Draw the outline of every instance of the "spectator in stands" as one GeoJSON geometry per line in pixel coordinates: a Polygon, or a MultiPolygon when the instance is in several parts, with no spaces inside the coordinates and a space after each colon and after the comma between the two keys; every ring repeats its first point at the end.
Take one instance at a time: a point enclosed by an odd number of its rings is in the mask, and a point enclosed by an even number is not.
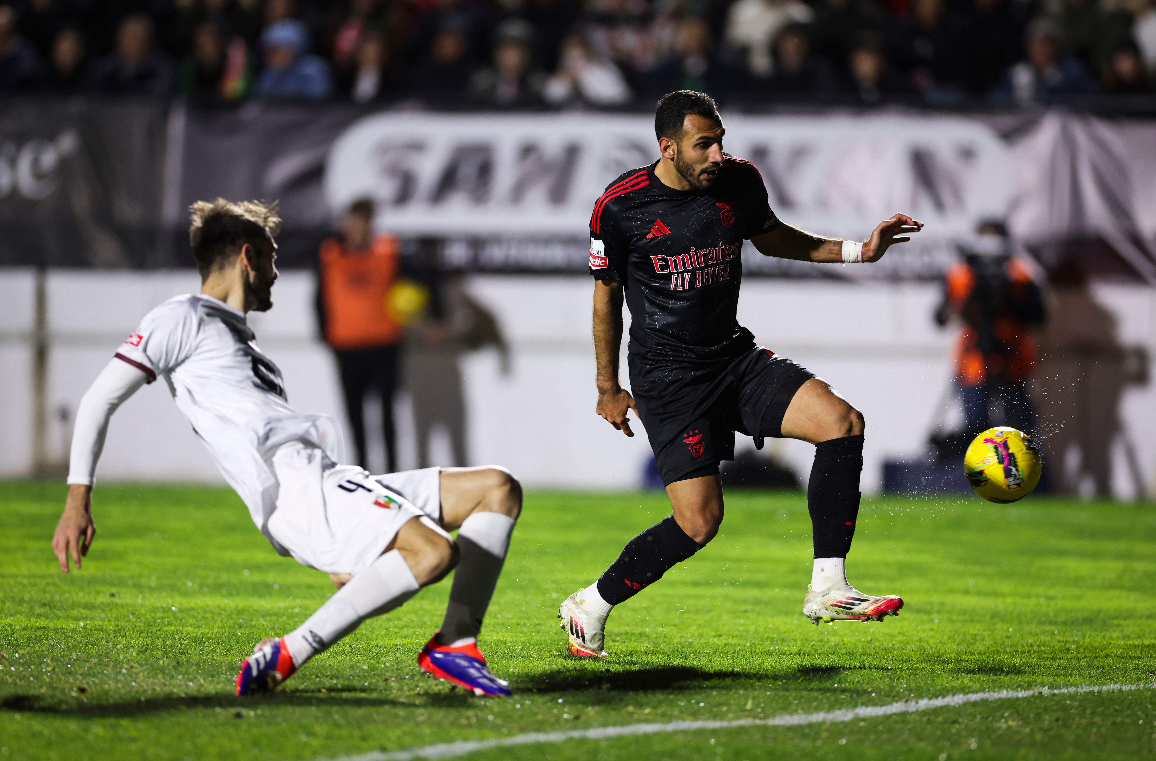
{"type": "Polygon", "coordinates": [[[365,104],[381,100],[396,94],[399,88],[391,63],[390,49],[384,33],[377,29],[370,29],[361,35],[356,52],[353,69],[339,79],[339,89],[343,95],[358,103],[365,104]]]}
{"type": "Polygon", "coordinates": [[[838,91],[838,81],[833,69],[825,59],[811,55],[810,49],[809,28],[804,24],[791,23],[781,30],[774,43],[775,62],[774,73],[765,85],[765,92],[777,99],[786,100],[816,100],[831,96],[838,91]]]}
{"type": "Polygon", "coordinates": [[[1004,74],[1021,56],[1026,20],[1024,13],[1026,5],[1014,0],[971,0],[957,13],[962,17],[956,26],[959,30],[956,53],[962,57],[962,63],[957,66],[964,92],[974,96],[984,95],[997,85],[1004,74]]]}
{"type": "Polygon", "coordinates": [[[1153,90],[1151,79],[1146,69],[1137,46],[1132,41],[1126,41],[1119,44],[1105,63],[1102,77],[1104,93],[1127,95],[1140,95],[1151,94],[1153,90]]]}
{"type": "Polygon", "coordinates": [[[1064,0],[1054,19],[1060,31],[1060,38],[1069,54],[1075,57],[1090,71],[1096,71],[1118,43],[1130,37],[1131,20],[1127,13],[1121,10],[1107,10],[1100,0],[1064,0]]]}
{"type": "Polygon", "coordinates": [[[906,70],[914,87],[932,104],[958,100],[962,70],[972,63],[966,59],[968,55],[967,41],[960,38],[960,19],[958,14],[949,14],[945,0],[913,0],[910,18],[898,20],[895,26],[896,53],[893,57],[897,67],[906,70]],[[961,62],[961,53],[965,58],[961,62]]]}
{"type": "Polygon", "coordinates": [[[429,56],[415,67],[410,77],[410,85],[414,96],[427,100],[444,103],[461,103],[468,93],[476,68],[470,58],[468,37],[460,26],[453,24],[439,31],[433,39],[429,56]]]}
{"type": "Polygon", "coordinates": [[[562,42],[558,68],[546,83],[544,94],[547,101],[553,105],[586,104],[597,106],[622,105],[630,99],[631,93],[623,75],[612,62],[595,57],[587,40],[581,34],[571,34],[562,42]]]}
{"type": "Polygon", "coordinates": [[[812,29],[812,49],[815,54],[825,57],[837,70],[847,73],[852,49],[858,42],[864,32],[882,33],[886,20],[883,12],[873,0],[818,0],[815,19],[812,29]]]}
{"type": "Polygon", "coordinates": [[[405,35],[408,31],[408,12],[406,3],[383,0],[348,0],[336,4],[330,12],[325,37],[328,42],[335,74],[340,90],[350,95],[354,93],[355,83],[361,83],[354,100],[365,102],[376,99],[388,90],[393,90],[398,54],[405,49],[405,35]]]}
{"type": "Polygon", "coordinates": [[[150,17],[142,13],[134,13],[122,20],[117,28],[114,52],[96,61],[93,66],[90,86],[94,92],[106,95],[163,95],[172,91],[174,82],[174,66],[166,54],[155,49],[153,43],[154,24],[150,17]]]}
{"type": "Polygon", "coordinates": [[[43,63],[32,44],[18,33],[16,11],[11,5],[0,5],[0,92],[18,92],[31,90],[38,86],[43,77],[44,71],[43,63]]]}
{"type": "Polygon", "coordinates": [[[342,3],[335,6],[336,16],[340,18],[332,32],[331,43],[331,61],[339,78],[344,71],[354,67],[362,38],[372,28],[379,28],[382,22],[383,13],[381,0],[349,0],[349,3],[342,3]]]}
{"type": "Polygon", "coordinates": [[[764,78],[771,75],[774,69],[774,60],[772,52],[772,44],[781,29],[792,23],[808,23],[813,21],[815,14],[809,6],[799,0],[739,0],[729,7],[725,28],[725,40],[729,46],[743,55],[747,68],[755,77],[764,78]]]}
{"type": "Polygon", "coordinates": [[[493,51],[493,64],[476,75],[473,84],[474,94],[478,102],[486,105],[507,108],[532,108],[543,104],[542,93],[546,75],[534,66],[534,30],[527,21],[511,18],[499,27],[493,51]]]}
{"type": "Polygon", "coordinates": [[[1149,0],[1148,7],[1137,15],[1133,29],[1133,37],[1141,53],[1146,66],[1151,76],[1156,76],[1156,0],[1149,0]]]}
{"type": "Polygon", "coordinates": [[[532,26],[536,43],[536,55],[532,58],[548,72],[556,69],[558,61],[558,52],[562,41],[575,25],[581,12],[578,6],[573,0],[528,0],[518,15],[532,26]]]}
{"type": "Polygon", "coordinates": [[[650,77],[650,97],[656,100],[666,93],[678,90],[687,89],[710,94],[717,100],[726,100],[728,95],[744,89],[744,72],[739,63],[730,59],[727,55],[716,50],[709,25],[703,18],[692,17],[683,20],[680,27],[674,54],[660,64],[650,77]]]}
{"type": "Polygon", "coordinates": [[[864,31],[852,48],[848,58],[849,79],[847,92],[855,102],[867,105],[874,105],[911,95],[912,91],[908,83],[902,75],[892,70],[888,63],[884,50],[882,35],[864,31]]]}
{"type": "Polygon", "coordinates": [[[239,35],[227,39],[225,29],[219,21],[207,21],[198,25],[194,35],[192,52],[182,62],[179,70],[177,91],[204,105],[217,105],[240,100],[247,96],[253,81],[254,65],[247,44],[239,35]]]}
{"type": "Polygon", "coordinates": [[[330,97],[333,91],[332,77],[329,65],[324,59],[308,53],[309,35],[306,25],[298,19],[286,19],[275,23],[267,28],[262,35],[261,43],[264,51],[265,68],[256,83],[255,92],[258,97],[278,99],[322,100],[330,97]]]}
{"type": "Polygon", "coordinates": [[[401,260],[398,239],[391,235],[373,235],[374,206],[372,200],[362,199],[352,204],[346,216],[342,237],[325,240],[320,249],[318,295],[317,305],[320,328],[327,343],[333,350],[338,364],[347,413],[353,433],[356,463],[368,468],[363,404],[367,394],[374,390],[380,398],[387,473],[398,470],[393,408],[398,381],[399,350],[405,327],[388,312],[387,299],[400,274],[401,260]]]}
{"type": "Polygon", "coordinates": [[[42,60],[50,59],[53,46],[60,31],[68,25],[75,24],[75,20],[65,0],[29,0],[19,17],[18,28],[20,35],[34,46],[42,60]]]}
{"type": "Polygon", "coordinates": [[[588,0],[585,16],[580,28],[593,59],[612,63],[624,77],[628,88],[633,89],[645,86],[645,75],[655,67],[659,59],[672,52],[676,30],[669,13],[655,13],[651,3],[634,0],[588,0]]]}
{"type": "Polygon", "coordinates": [[[51,65],[48,76],[44,84],[45,90],[59,94],[76,94],[83,90],[87,74],[85,66],[87,56],[85,39],[77,28],[69,26],[59,31],[52,45],[50,61],[51,65]]]}
{"type": "Polygon", "coordinates": [[[168,33],[169,52],[184,60],[195,52],[197,32],[207,23],[216,24],[225,42],[223,50],[229,46],[229,40],[238,37],[245,42],[250,51],[258,39],[261,27],[259,18],[252,12],[254,3],[243,4],[237,0],[186,0],[174,3],[176,15],[172,30],[168,33]]]}
{"type": "Polygon", "coordinates": [[[446,33],[462,36],[462,57],[460,68],[467,70],[466,79],[459,88],[456,84],[448,89],[461,93],[468,87],[468,81],[476,66],[487,60],[486,54],[489,49],[497,23],[494,5],[486,0],[427,0],[418,6],[425,8],[417,14],[411,39],[410,59],[418,65],[428,66],[435,58],[444,57],[448,51],[444,49],[436,55],[434,49],[439,45],[446,45],[446,33]]]}
{"type": "Polygon", "coordinates": [[[1060,30],[1053,20],[1039,17],[1029,25],[1026,40],[1027,60],[1019,62],[1012,67],[995,93],[996,102],[1013,102],[1023,105],[1034,103],[1047,103],[1059,98],[1097,93],[1099,89],[1095,81],[1081,62],[1064,49],[1060,30]]]}

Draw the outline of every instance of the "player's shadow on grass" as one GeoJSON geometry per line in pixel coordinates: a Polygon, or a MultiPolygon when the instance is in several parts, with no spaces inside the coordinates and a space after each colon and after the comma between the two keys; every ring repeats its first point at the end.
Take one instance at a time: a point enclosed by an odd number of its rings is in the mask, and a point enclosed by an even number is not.
{"type": "Polygon", "coordinates": [[[520,690],[525,689],[541,692],[606,691],[611,692],[670,691],[686,691],[708,687],[749,687],[752,681],[772,685],[811,685],[819,687],[838,681],[844,672],[862,670],[885,671],[887,666],[849,666],[805,665],[789,671],[750,672],[733,670],[708,670],[692,667],[660,667],[631,670],[613,670],[606,668],[595,670],[556,670],[528,677],[515,686],[520,690]]]}
{"type": "Polygon", "coordinates": [[[102,702],[71,699],[67,702],[32,694],[13,694],[0,699],[0,712],[14,712],[96,718],[125,718],[156,713],[197,709],[220,709],[226,716],[233,715],[240,719],[248,718],[252,710],[268,707],[316,707],[320,706],[375,707],[414,707],[414,701],[403,701],[380,697],[354,697],[335,694],[354,691],[338,688],[330,690],[312,690],[277,692],[271,694],[242,698],[231,695],[207,696],[172,696],[111,702],[102,702]]]}
{"type": "Polygon", "coordinates": [[[733,683],[766,680],[769,675],[728,670],[713,671],[690,667],[656,667],[622,671],[606,669],[595,671],[581,671],[561,670],[542,673],[520,680],[519,687],[538,692],[564,692],[597,690],[621,692],[630,692],[664,690],[688,690],[702,687],[715,682],[733,683]]]}

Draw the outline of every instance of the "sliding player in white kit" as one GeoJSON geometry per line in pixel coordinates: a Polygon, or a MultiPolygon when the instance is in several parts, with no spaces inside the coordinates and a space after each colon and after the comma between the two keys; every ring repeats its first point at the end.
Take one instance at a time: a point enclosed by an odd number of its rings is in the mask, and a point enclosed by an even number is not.
{"type": "Polygon", "coordinates": [[[507,683],[492,675],[476,643],[521,507],[521,486],[502,468],[435,468],[373,476],[360,468],[337,465],[339,438],[329,417],[299,414],[287,404],[279,370],[258,348],[244,314],[270,309],[279,218],[274,207],[255,202],[233,203],[220,200],[193,204],[190,241],[203,283],[200,294],[178,296],[152,309],[87,391],[79,407],[72,444],[67,503],[52,543],[62,571],[68,574],[70,556],[78,570],[95,534],[90,495],[109,420],[116,408],[143,385],[163,377],[177,405],[207,447],[220,472],[246,504],[254,522],[279,554],[329,574],[340,589],[295,631],[260,643],[242,665],[236,684],[238,695],[272,689],[311,658],[354,630],[363,620],[389,612],[457,567],[443,624],[418,655],[419,668],[479,695],[508,696],[507,683]],[[456,542],[446,531],[458,529],[456,542]]]}

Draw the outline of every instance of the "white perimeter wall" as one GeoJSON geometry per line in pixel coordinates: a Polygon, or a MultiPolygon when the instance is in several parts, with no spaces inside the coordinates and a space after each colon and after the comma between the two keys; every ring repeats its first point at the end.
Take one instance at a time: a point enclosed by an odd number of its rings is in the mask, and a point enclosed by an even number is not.
{"type": "MultiPolygon", "coordinates": [[[[643,432],[629,440],[594,415],[594,366],[590,337],[590,281],[584,277],[530,277],[489,275],[470,277],[466,288],[495,313],[512,348],[512,373],[502,376],[496,352],[486,350],[466,357],[464,367],[471,464],[498,463],[507,466],[530,486],[602,489],[637,488],[649,449],[643,432]]],[[[740,319],[764,345],[801,363],[827,380],[864,412],[868,426],[863,489],[879,490],[883,459],[920,455],[950,378],[953,332],[937,330],[930,319],[939,295],[933,284],[860,285],[814,282],[747,280],[740,303],[740,319]]],[[[59,462],[65,462],[74,409],[91,380],[150,308],[170,296],[198,289],[196,272],[116,273],[65,270],[48,274],[50,451],[59,462]]],[[[113,419],[98,475],[105,479],[174,480],[219,480],[205,452],[169,398],[164,383],[154,383],[126,403],[113,419]]],[[[311,274],[284,273],[275,288],[276,309],[250,318],[262,348],[282,367],[291,403],[303,411],[326,413],[344,421],[335,366],[326,348],[315,339],[311,274]]],[[[32,332],[34,312],[34,278],[29,270],[0,269],[0,457],[0,476],[24,476],[32,470],[32,332]]],[[[1156,357],[1156,291],[1138,286],[1094,287],[1093,297],[1117,316],[1120,344],[1145,346],[1156,357]]],[[[1149,491],[1156,481],[1156,386],[1127,389],[1123,399],[1124,436],[1133,446],[1149,491]]],[[[772,441],[767,444],[806,478],[813,447],[799,442],[772,441]]],[[[401,467],[414,466],[412,425],[405,396],[398,401],[401,467]]],[[[1137,497],[1123,461],[1123,440],[1114,445],[1116,495],[1137,497]]]]}

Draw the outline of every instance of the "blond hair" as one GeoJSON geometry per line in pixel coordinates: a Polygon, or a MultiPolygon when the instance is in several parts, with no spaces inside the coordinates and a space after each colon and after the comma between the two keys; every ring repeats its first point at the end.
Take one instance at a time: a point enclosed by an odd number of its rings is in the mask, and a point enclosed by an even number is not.
{"type": "Polygon", "coordinates": [[[256,201],[231,202],[221,198],[211,201],[198,201],[190,206],[190,218],[189,239],[195,261],[202,276],[207,276],[212,270],[236,256],[243,245],[248,243],[258,248],[266,239],[279,234],[281,222],[277,202],[267,203],[256,201]]]}

